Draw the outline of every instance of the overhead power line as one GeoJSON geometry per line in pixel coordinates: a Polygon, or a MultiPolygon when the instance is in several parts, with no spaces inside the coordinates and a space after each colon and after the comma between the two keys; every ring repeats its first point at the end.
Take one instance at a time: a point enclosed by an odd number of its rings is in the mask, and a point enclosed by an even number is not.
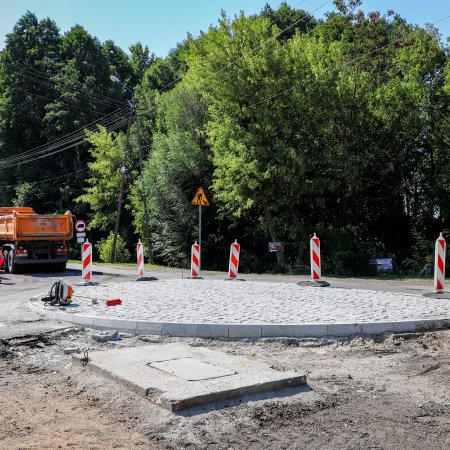
{"type": "MultiPolygon", "coordinates": [[[[100,91],[82,89],[82,91],[88,94],[88,95],[97,97],[101,99],[108,100],[113,103],[116,103],[121,106],[124,102],[115,98],[109,96],[103,93],[98,92],[100,91]]],[[[22,62],[15,62],[24,67],[30,72],[34,75],[36,75],[47,80],[56,82],[56,80],[53,80],[52,77],[49,77],[49,74],[42,71],[30,65],[28,65],[22,62]]],[[[78,91],[80,90],[79,86],[72,86],[72,89],[78,91]]],[[[60,71],[57,72],[60,73],[60,71]]]]}
{"type": "MultiPolygon", "coordinates": [[[[334,0],[329,0],[319,6],[310,13],[306,14],[296,21],[278,33],[267,40],[266,42],[277,39],[279,37],[284,33],[299,24],[306,19],[312,17],[313,13],[321,9],[333,1],[334,0]]],[[[216,75],[231,67],[236,64],[240,60],[249,56],[262,47],[263,44],[261,44],[251,49],[249,53],[241,56],[235,59],[211,74],[203,80],[204,82],[216,75]]],[[[171,86],[175,83],[179,81],[182,77],[181,76],[169,83],[157,91],[161,93],[166,89],[171,86]]],[[[280,19],[278,19],[270,23],[269,27],[276,23],[280,19]]],[[[303,2],[299,2],[300,5],[303,2]]]]}
{"type": "MultiPolygon", "coordinates": [[[[406,34],[405,36],[396,38],[391,42],[387,44],[377,48],[369,52],[359,56],[349,61],[342,66],[347,67],[363,58],[370,56],[384,49],[389,47],[402,40],[406,39],[415,33],[416,33],[420,30],[414,30],[411,32],[406,34]]],[[[274,99],[298,88],[304,86],[311,81],[307,80],[296,84],[286,89],[243,108],[243,111],[251,109],[262,104],[266,102],[274,99]]],[[[450,14],[432,23],[431,25],[434,25],[450,18],[450,14]]],[[[342,67],[334,67],[333,72],[338,70],[342,67]]]]}
{"type": "Polygon", "coordinates": [[[126,123],[126,118],[123,114],[124,111],[119,110],[106,116],[102,119],[91,123],[79,129],[47,144],[34,148],[20,154],[6,158],[0,159],[0,167],[10,167],[19,163],[23,163],[23,161],[35,158],[40,155],[44,155],[50,151],[69,143],[76,142],[76,145],[85,140],[85,131],[96,131],[98,125],[103,126],[111,132],[126,123]]]}
{"type": "MultiPolygon", "coordinates": [[[[49,75],[32,68],[21,62],[14,63],[21,66],[25,69],[19,70],[11,65],[8,65],[9,69],[19,75],[22,75],[36,82],[57,88],[57,81],[53,77],[49,77],[49,75]],[[34,72],[40,72],[40,74],[34,72]]],[[[122,106],[124,102],[102,94],[100,94],[95,91],[89,91],[79,86],[69,85],[65,80],[63,83],[66,89],[75,93],[92,101],[108,105],[122,106]]]]}
{"type": "Polygon", "coordinates": [[[40,184],[52,181],[59,179],[68,177],[69,176],[86,170],[86,168],[84,168],[68,173],[55,177],[43,180],[31,182],[25,182],[21,183],[12,185],[0,185],[0,188],[9,188],[21,186],[24,183],[30,184],[31,185],[40,184]]]}
{"type": "MultiPolygon", "coordinates": [[[[56,148],[48,149],[45,154],[30,155],[30,157],[19,161],[15,161],[10,163],[2,164],[2,168],[14,167],[20,164],[26,164],[31,162],[35,162],[37,160],[48,157],[75,147],[84,143],[86,139],[82,138],[74,142],[69,145],[66,145],[60,148],[54,147],[56,148]]],[[[110,126],[109,130],[110,132],[122,127],[127,124],[127,120],[128,119],[124,118],[116,123],[110,126]]]]}
{"type": "MultiPolygon", "coordinates": [[[[116,106],[114,107],[122,106],[125,102],[113,102],[99,99],[94,96],[96,95],[84,94],[82,88],[76,91],[73,89],[67,89],[75,95],[80,96],[84,98],[95,104],[99,105],[103,107],[107,107],[116,106]]],[[[11,67],[9,69],[18,75],[35,82],[56,89],[54,82],[40,79],[30,75],[26,73],[22,70],[18,70],[11,67]]],[[[64,103],[64,101],[59,99],[53,99],[56,101],[60,101],[64,103]]],[[[52,100],[51,97],[47,99],[52,100]]]]}
{"type": "MultiPolygon", "coordinates": [[[[21,164],[23,164],[43,158],[79,145],[83,144],[86,140],[84,136],[77,137],[66,142],[47,148],[42,151],[31,154],[18,159],[2,162],[1,167],[3,168],[12,167],[21,164]]],[[[118,128],[122,127],[126,123],[126,119],[119,119],[118,121],[108,126],[108,131],[113,131],[118,128]]]]}
{"type": "Polygon", "coordinates": [[[123,114],[124,110],[118,110],[108,114],[97,120],[89,123],[82,127],[45,144],[38,146],[21,153],[21,154],[1,159],[0,158],[0,163],[9,160],[14,159],[23,155],[31,154],[39,150],[47,148],[52,145],[57,144],[64,142],[69,138],[71,139],[76,136],[83,136],[86,129],[90,130],[94,128],[99,125],[108,124],[110,120],[118,116],[123,114]]]}
{"type": "Polygon", "coordinates": [[[64,100],[52,98],[31,92],[14,86],[13,90],[22,92],[29,95],[41,98],[52,101],[61,103],[70,107],[73,108],[79,109],[79,110],[92,112],[96,114],[101,114],[101,112],[97,110],[76,105],[72,103],[65,102],[64,100]]]}
{"type": "MultiPolygon", "coordinates": [[[[45,148],[44,150],[28,155],[22,157],[14,160],[7,161],[2,163],[1,167],[10,167],[15,165],[20,164],[44,157],[50,154],[56,153],[57,152],[49,153],[51,151],[59,148],[63,145],[74,143],[74,146],[84,143],[86,139],[85,136],[81,135],[67,141],[51,147],[45,148]]],[[[113,130],[121,127],[126,121],[122,119],[120,119],[114,123],[111,123],[107,128],[109,132],[113,130]]]]}

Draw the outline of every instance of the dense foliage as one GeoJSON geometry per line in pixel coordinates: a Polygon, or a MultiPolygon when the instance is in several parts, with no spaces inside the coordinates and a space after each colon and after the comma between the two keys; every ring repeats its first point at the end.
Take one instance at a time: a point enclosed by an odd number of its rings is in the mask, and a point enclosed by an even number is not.
{"type": "MultiPolygon", "coordinates": [[[[89,220],[93,240],[102,240],[106,259],[116,216],[122,165],[126,172],[120,246],[132,250],[138,237],[145,241],[146,232],[143,200],[147,203],[152,258],[161,264],[188,266],[190,246],[198,233],[197,209],[189,203],[198,187],[205,187],[212,206],[203,210],[203,267],[225,268],[229,245],[236,237],[242,245],[241,265],[244,270],[303,270],[308,264],[309,238],[314,230],[322,239],[324,270],[343,275],[365,273],[369,259],[378,253],[393,254],[399,267],[420,271],[433,249],[428,243],[446,228],[450,215],[450,55],[436,28],[411,25],[393,12],[362,14],[359,1],[335,1],[336,10],[322,20],[283,4],[275,11],[267,5],[259,15],[228,18],[224,13],[217,24],[194,40],[190,35],[164,58],[157,58],[138,42],[125,53],[111,41],[101,43],[77,25],[62,36],[50,18],[39,22],[31,12],[22,17],[7,38],[5,48],[0,54],[0,166],[3,172],[0,204],[22,204],[46,213],[68,209],[89,220]],[[125,146],[130,93],[108,79],[112,73],[134,88],[139,103],[130,130],[130,146],[125,146]],[[45,144],[87,127],[86,139],[58,152],[45,144]],[[268,241],[285,242],[285,253],[268,254],[268,241]],[[42,145],[43,157],[27,159],[22,153],[42,145]],[[140,177],[138,143],[143,153],[143,173],[140,177]]],[[[71,145],[70,134],[64,142],[71,145]]]]}

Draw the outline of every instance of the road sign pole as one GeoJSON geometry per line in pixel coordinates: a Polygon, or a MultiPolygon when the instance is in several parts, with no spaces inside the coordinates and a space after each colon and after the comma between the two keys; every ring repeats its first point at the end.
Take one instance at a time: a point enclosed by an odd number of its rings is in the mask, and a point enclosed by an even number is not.
{"type": "Polygon", "coordinates": [[[202,208],[200,204],[199,206],[199,242],[200,250],[199,254],[200,258],[199,257],[200,261],[199,267],[201,267],[201,259],[202,241],[202,208]]]}
{"type": "Polygon", "coordinates": [[[198,240],[199,250],[199,266],[200,268],[201,258],[202,236],[202,206],[210,206],[210,205],[203,188],[201,187],[200,187],[194,197],[191,203],[191,204],[199,207],[199,232],[198,236],[199,236],[198,240]]]}

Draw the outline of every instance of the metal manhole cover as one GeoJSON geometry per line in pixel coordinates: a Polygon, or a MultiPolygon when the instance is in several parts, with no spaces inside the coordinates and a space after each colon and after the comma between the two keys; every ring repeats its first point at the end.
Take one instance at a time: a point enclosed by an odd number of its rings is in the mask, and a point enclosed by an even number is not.
{"type": "Polygon", "coordinates": [[[217,366],[199,360],[195,358],[178,358],[180,359],[175,359],[148,363],[149,366],[173,375],[188,381],[195,381],[211,379],[234,375],[237,373],[232,370],[217,366]]]}

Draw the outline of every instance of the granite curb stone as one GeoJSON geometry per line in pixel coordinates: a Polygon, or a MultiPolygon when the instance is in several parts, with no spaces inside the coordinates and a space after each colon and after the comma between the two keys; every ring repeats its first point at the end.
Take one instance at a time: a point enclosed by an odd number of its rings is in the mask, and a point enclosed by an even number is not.
{"type": "Polygon", "coordinates": [[[397,321],[341,323],[315,323],[293,324],[246,324],[169,322],[150,321],[121,319],[96,316],[88,316],[71,312],[47,310],[39,302],[40,296],[31,297],[28,303],[31,308],[41,314],[53,320],[67,322],[90,328],[103,330],[108,329],[116,329],[120,332],[124,332],[138,335],[147,334],[183,337],[228,338],[302,337],[348,337],[360,334],[379,335],[388,332],[403,332],[426,331],[450,327],[450,318],[440,317],[433,319],[424,319],[397,321]]]}

